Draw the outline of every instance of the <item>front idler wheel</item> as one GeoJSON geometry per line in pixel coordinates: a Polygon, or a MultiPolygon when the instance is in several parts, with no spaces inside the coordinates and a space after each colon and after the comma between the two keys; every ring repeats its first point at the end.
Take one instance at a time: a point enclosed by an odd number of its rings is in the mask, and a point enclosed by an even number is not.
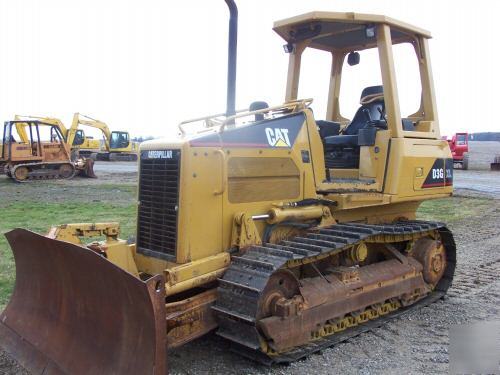
{"type": "Polygon", "coordinates": [[[285,270],[277,270],[270,278],[264,291],[260,299],[258,315],[258,319],[262,319],[274,315],[285,316],[293,313],[289,309],[296,309],[297,301],[290,301],[293,297],[300,294],[299,287],[299,281],[291,271],[285,270]]]}
{"type": "Polygon", "coordinates": [[[418,239],[415,243],[412,254],[423,266],[422,274],[425,281],[433,286],[437,285],[437,284],[443,275],[446,268],[446,254],[445,249],[441,241],[432,239],[428,237],[418,239]]]}

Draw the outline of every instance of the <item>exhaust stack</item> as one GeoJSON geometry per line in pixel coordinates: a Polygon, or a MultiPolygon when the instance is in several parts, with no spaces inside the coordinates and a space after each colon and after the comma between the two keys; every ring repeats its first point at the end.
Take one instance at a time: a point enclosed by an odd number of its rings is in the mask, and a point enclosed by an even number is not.
{"type": "Polygon", "coordinates": [[[237,43],[238,15],[238,10],[234,0],[225,0],[230,12],[228,44],[228,65],[227,88],[227,95],[226,116],[233,116],[236,112],[235,106],[236,84],[237,43]]]}

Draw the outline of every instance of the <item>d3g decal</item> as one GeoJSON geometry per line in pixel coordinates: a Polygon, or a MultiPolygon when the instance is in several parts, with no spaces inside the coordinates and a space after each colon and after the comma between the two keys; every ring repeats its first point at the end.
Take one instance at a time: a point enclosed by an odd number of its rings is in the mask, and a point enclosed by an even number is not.
{"type": "Polygon", "coordinates": [[[429,188],[449,186],[453,185],[453,159],[436,159],[425,180],[421,188],[429,188]]]}
{"type": "Polygon", "coordinates": [[[266,128],[265,130],[268,142],[270,146],[275,147],[291,147],[291,145],[288,134],[288,129],[284,128],[266,128]]]}

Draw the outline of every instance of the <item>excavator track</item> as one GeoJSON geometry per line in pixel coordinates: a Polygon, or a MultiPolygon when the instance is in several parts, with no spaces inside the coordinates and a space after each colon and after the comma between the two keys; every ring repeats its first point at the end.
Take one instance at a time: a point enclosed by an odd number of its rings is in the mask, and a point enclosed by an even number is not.
{"type": "Polygon", "coordinates": [[[51,163],[43,162],[38,163],[26,163],[18,164],[11,168],[8,175],[17,182],[23,183],[35,180],[67,179],[73,178],[76,172],[75,166],[71,163],[67,162],[55,162],[51,163]]]}
{"type": "Polygon", "coordinates": [[[137,161],[138,159],[138,155],[133,153],[103,152],[96,152],[89,154],[89,156],[88,157],[96,161],[137,161]]]}
{"type": "MultiPolygon", "coordinates": [[[[456,249],[452,233],[441,223],[414,220],[381,225],[346,223],[320,228],[309,229],[306,233],[276,244],[266,244],[250,247],[241,255],[233,257],[231,265],[219,282],[217,303],[213,308],[217,315],[219,326],[217,334],[231,341],[233,350],[247,357],[267,365],[275,363],[290,363],[377,327],[393,318],[401,316],[418,307],[427,305],[442,297],[450,286],[453,278],[456,261],[456,249]],[[355,311],[310,332],[310,340],[305,344],[277,352],[268,345],[260,322],[262,301],[273,276],[304,264],[314,265],[327,258],[351,249],[364,242],[371,243],[392,244],[421,239],[427,236],[438,236],[446,254],[446,267],[437,284],[409,302],[405,299],[391,298],[366,307],[363,311],[355,311]]],[[[401,253],[400,259],[401,263],[407,262],[408,258],[401,253]]],[[[291,329],[299,329],[298,325],[291,329]]]]}
{"type": "Polygon", "coordinates": [[[137,161],[138,157],[137,154],[129,153],[110,153],[108,159],[110,161],[137,161]]]}

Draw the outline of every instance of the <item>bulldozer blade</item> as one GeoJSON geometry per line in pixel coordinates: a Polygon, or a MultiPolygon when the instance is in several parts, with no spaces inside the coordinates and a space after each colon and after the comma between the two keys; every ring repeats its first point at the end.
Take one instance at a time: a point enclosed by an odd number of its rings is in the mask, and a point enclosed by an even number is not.
{"type": "Polygon", "coordinates": [[[84,247],[42,236],[24,229],[16,229],[6,234],[14,255],[16,266],[16,278],[14,290],[10,301],[0,316],[0,345],[31,373],[36,374],[165,374],[167,370],[165,292],[163,275],[157,275],[144,282],[118,267],[99,254],[84,247]]]}
{"type": "Polygon", "coordinates": [[[81,176],[91,178],[97,178],[94,171],[93,166],[94,168],[94,160],[90,158],[85,158],[87,159],[84,159],[83,165],[82,167],[78,169],[78,174],[81,176]]]}

